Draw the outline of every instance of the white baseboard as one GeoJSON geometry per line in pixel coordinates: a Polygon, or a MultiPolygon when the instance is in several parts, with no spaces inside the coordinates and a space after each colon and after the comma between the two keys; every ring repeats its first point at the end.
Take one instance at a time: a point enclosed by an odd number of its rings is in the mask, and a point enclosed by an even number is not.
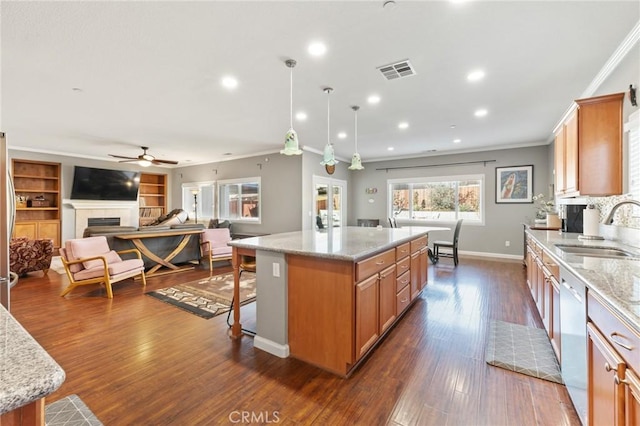
{"type": "Polygon", "coordinates": [[[517,255],[498,253],[481,252],[467,251],[459,251],[459,257],[476,257],[481,258],[500,259],[517,261],[521,262],[523,259],[523,255],[517,255]]]}
{"type": "Polygon", "coordinates": [[[278,357],[283,358],[288,358],[290,353],[288,345],[282,345],[267,339],[261,337],[257,335],[254,338],[254,347],[260,349],[278,357]]]}

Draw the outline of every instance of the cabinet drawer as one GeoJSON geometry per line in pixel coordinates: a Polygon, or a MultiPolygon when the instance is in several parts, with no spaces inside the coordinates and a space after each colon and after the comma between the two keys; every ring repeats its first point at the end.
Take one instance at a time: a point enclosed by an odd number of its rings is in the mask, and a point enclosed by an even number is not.
{"type": "Polygon", "coordinates": [[[407,242],[396,247],[396,261],[397,261],[406,257],[410,254],[410,242],[407,242]]]}
{"type": "Polygon", "coordinates": [[[410,271],[406,271],[406,272],[399,276],[396,280],[396,292],[399,292],[407,286],[410,282],[411,277],[410,276],[410,271]]]}
{"type": "Polygon", "coordinates": [[[609,343],[620,355],[625,360],[629,367],[636,371],[640,371],[640,337],[620,318],[606,307],[592,292],[588,291],[588,316],[604,336],[609,343]]]}
{"type": "Polygon", "coordinates": [[[356,281],[361,281],[389,266],[395,263],[395,249],[391,249],[365,260],[356,263],[356,281]]]}
{"type": "Polygon", "coordinates": [[[404,273],[410,270],[410,257],[407,257],[397,262],[397,275],[399,276],[404,273]]]}
{"type": "Polygon", "coordinates": [[[397,316],[401,314],[408,306],[410,302],[410,286],[405,286],[405,288],[397,294],[397,301],[396,314],[397,316]]]}
{"type": "Polygon", "coordinates": [[[411,249],[411,253],[414,253],[427,246],[428,241],[428,237],[427,236],[423,236],[423,237],[418,238],[410,242],[411,249]]]}

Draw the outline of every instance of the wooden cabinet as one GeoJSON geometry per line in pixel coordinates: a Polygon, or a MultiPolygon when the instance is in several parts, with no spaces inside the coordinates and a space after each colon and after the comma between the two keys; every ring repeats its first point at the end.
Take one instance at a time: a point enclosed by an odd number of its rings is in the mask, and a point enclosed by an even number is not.
{"type": "Polygon", "coordinates": [[[140,179],[139,196],[139,221],[141,226],[145,225],[155,220],[159,217],[167,213],[167,174],[161,174],[141,173],[140,179]]]}
{"type": "Polygon", "coordinates": [[[591,292],[588,292],[587,301],[589,321],[587,325],[588,339],[588,388],[589,425],[595,425],[606,424],[616,426],[628,426],[640,424],[640,382],[638,378],[638,371],[640,367],[640,336],[622,319],[607,307],[605,302],[591,292]]]}
{"type": "Polygon", "coordinates": [[[16,221],[13,236],[26,236],[33,239],[44,238],[53,240],[54,248],[60,248],[60,207],[61,203],[60,184],[60,163],[54,163],[26,160],[12,159],[12,176],[14,184],[16,201],[16,221]]]}
{"type": "Polygon", "coordinates": [[[389,328],[396,318],[396,297],[397,293],[396,288],[397,283],[396,270],[396,265],[393,265],[379,273],[379,330],[381,335],[383,333],[389,328]]]}
{"type": "Polygon", "coordinates": [[[427,250],[428,238],[425,236],[412,241],[410,246],[411,250],[410,271],[411,269],[411,287],[410,292],[411,300],[414,300],[420,293],[426,284],[427,278],[427,250]]]}
{"type": "Polygon", "coordinates": [[[620,426],[624,425],[624,390],[621,383],[616,383],[615,377],[621,374],[624,378],[625,363],[622,359],[593,325],[590,322],[587,326],[588,338],[587,346],[588,372],[588,380],[587,384],[588,394],[588,411],[589,425],[616,425],[620,426]]]}
{"type": "MultiPolygon", "coordinates": [[[[288,339],[291,356],[343,376],[348,375],[363,358],[367,355],[408,309],[412,302],[411,295],[412,283],[411,246],[407,242],[354,263],[344,260],[287,254],[288,308],[288,339]]],[[[416,284],[418,289],[426,279],[426,237],[413,239],[421,241],[414,245],[417,264],[418,277],[416,284]]]]}
{"type": "Polygon", "coordinates": [[[560,298],[559,275],[559,267],[552,257],[530,238],[526,236],[526,256],[525,261],[527,269],[527,284],[551,343],[558,360],[560,360],[561,355],[560,336],[560,298]]]}
{"type": "Polygon", "coordinates": [[[377,274],[356,285],[356,295],[355,299],[356,303],[355,311],[356,315],[356,347],[357,359],[360,359],[373,345],[379,337],[379,310],[378,306],[379,296],[379,278],[377,274]]]}
{"type": "Polygon", "coordinates": [[[577,107],[560,126],[555,135],[555,180],[556,194],[561,197],[618,195],[622,193],[622,104],[625,93],[620,93],[584,99],[576,100],[577,107]]]}

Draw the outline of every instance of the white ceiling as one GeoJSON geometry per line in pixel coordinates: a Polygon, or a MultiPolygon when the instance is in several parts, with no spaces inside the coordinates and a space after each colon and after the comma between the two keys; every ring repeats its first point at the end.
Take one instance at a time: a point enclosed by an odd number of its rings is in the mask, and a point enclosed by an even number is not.
{"type": "Polygon", "coordinates": [[[382,1],[206,2],[1,2],[2,83],[0,128],[6,133],[9,148],[21,149],[108,160],[108,154],[138,156],[144,144],[155,157],[180,161],[181,166],[278,151],[289,127],[289,70],[283,61],[291,57],[299,62],[294,71],[294,110],[308,113],[307,122],[293,122],[302,146],[321,152],[327,141],[327,96],[322,89],[331,85],[331,138],[338,156],[348,160],[353,152],[354,114],[350,107],[358,104],[358,144],[363,161],[424,155],[428,150],[445,153],[545,143],[573,99],[579,98],[640,18],[640,1],[621,1],[449,2],[397,0],[394,10],[383,9],[382,1]],[[409,58],[418,75],[392,81],[385,80],[376,67],[409,58]],[[312,40],[322,40],[329,50],[322,58],[311,57],[305,49],[312,40]],[[241,84],[232,92],[220,86],[221,76],[233,73],[241,84]],[[468,84],[466,74],[477,67],[487,71],[484,81],[468,84]],[[376,107],[367,104],[366,97],[377,92],[382,100],[376,107]],[[481,106],[490,112],[480,120],[472,113],[481,106]],[[411,124],[405,131],[396,127],[401,120],[411,124]],[[345,140],[335,136],[340,130],[349,134],[345,140]]]}

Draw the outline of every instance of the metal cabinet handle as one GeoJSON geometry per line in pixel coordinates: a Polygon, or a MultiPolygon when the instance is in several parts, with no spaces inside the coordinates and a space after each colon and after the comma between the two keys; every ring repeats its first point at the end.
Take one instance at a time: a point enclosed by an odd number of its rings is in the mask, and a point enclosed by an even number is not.
{"type": "Polygon", "coordinates": [[[408,298],[404,298],[406,299],[402,299],[401,302],[402,303],[406,303],[408,300],[408,298]]]}
{"type": "Polygon", "coordinates": [[[623,348],[629,351],[633,350],[633,346],[628,345],[621,342],[617,339],[614,337],[619,336],[620,336],[624,338],[624,336],[619,334],[616,332],[612,332],[610,335],[610,337],[613,342],[614,343],[623,348]]]}
{"type": "Polygon", "coordinates": [[[606,361],[604,367],[607,372],[614,371],[618,372],[617,371],[617,368],[614,368],[607,362],[606,361]]]}
{"type": "Polygon", "coordinates": [[[383,265],[384,263],[384,261],[382,260],[377,262],[376,261],[376,265],[383,265]]]}

